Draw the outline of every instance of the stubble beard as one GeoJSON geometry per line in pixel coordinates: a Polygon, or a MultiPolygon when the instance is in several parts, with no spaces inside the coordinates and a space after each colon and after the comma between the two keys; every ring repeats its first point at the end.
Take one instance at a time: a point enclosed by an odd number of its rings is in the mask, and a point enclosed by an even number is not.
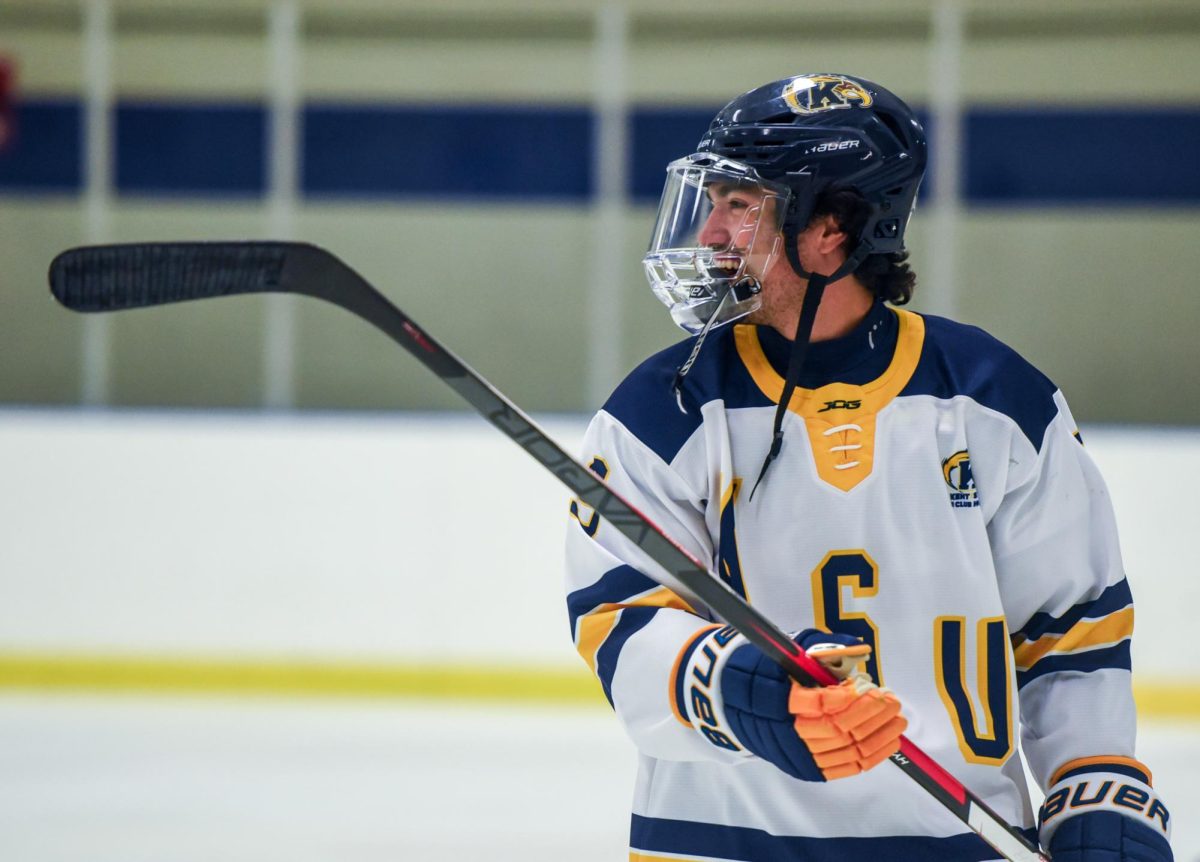
{"type": "Polygon", "coordinates": [[[808,282],[792,272],[789,265],[787,273],[781,272],[775,267],[764,276],[760,307],[746,318],[746,322],[757,325],[771,326],[789,339],[793,339],[808,282]]]}

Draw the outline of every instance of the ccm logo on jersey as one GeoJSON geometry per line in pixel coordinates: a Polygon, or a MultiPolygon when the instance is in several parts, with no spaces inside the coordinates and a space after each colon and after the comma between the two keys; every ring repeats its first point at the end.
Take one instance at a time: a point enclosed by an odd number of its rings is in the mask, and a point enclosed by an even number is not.
{"type": "Polygon", "coordinates": [[[819,413],[837,409],[844,409],[853,410],[861,408],[861,398],[854,400],[834,400],[824,402],[824,406],[817,412],[819,413]]]}
{"type": "Polygon", "coordinates": [[[951,490],[950,497],[951,505],[956,508],[978,507],[980,505],[971,466],[968,450],[961,450],[956,452],[942,462],[942,471],[944,480],[951,490]]]}
{"type": "Polygon", "coordinates": [[[1123,813],[1137,812],[1161,828],[1164,833],[1169,832],[1170,814],[1161,801],[1141,786],[1112,779],[1084,781],[1055,790],[1047,797],[1040,810],[1039,821],[1043,826],[1065,812],[1069,814],[1083,813],[1095,807],[1120,811],[1124,809],[1123,813]]]}

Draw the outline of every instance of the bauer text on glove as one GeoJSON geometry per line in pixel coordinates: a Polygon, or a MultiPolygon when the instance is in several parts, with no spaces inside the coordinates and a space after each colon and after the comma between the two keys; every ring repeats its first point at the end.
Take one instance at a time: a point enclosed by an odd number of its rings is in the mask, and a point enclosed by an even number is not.
{"type": "Polygon", "coordinates": [[[1151,786],[1152,775],[1143,764],[1131,758],[1114,756],[1083,758],[1066,764],[1057,770],[1039,813],[1039,838],[1056,862],[1172,862],[1173,856],[1169,843],[1171,827],[1170,813],[1151,786]]]}

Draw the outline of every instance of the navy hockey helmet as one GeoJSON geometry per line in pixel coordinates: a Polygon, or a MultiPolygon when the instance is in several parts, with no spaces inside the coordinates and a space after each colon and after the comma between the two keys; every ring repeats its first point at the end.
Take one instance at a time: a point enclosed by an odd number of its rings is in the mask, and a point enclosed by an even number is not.
{"type": "Polygon", "coordinates": [[[873,254],[903,251],[904,235],[927,164],[927,147],[923,128],[908,105],[885,88],[868,80],[837,74],[810,74],[783,79],[756,88],[731,101],[715,117],[697,149],[751,167],[762,179],[786,185],[792,192],[781,226],[785,236],[798,234],[810,221],[816,197],[829,186],[853,187],[867,199],[872,211],[860,235],[852,241],[868,240],[873,254]]]}
{"type": "Polygon", "coordinates": [[[644,264],[652,288],[680,326],[691,333],[735,320],[759,307],[759,280],[782,251],[796,272],[809,279],[798,258],[795,239],[811,219],[818,196],[829,187],[854,188],[869,202],[869,215],[859,234],[850,238],[851,256],[831,281],[853,272],[868,254],[903,251],[904,235],[927,161],[925,134],[911,109],[895,95],[871,81],[834,74],[807,74],[772,82],[737,97],[716,114],[695,153],[671,163],[657,221],[644,264]],[[736,219],[721,210],[725,198],[744,192],[736,219]],[[719,242],[712,223],[722,224],[719,242]]]}

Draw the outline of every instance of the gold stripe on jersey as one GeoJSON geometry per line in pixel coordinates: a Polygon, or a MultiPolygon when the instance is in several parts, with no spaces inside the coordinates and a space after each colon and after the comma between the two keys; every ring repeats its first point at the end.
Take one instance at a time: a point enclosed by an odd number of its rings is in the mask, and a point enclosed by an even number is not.
{"type": "Polygon", "coordinates": [[[626,601],[600,604],[577,621],[577,634],[576,644],[577,650],[587,663],[592,672],[596,674],[596,657],[600,648],[618,622],[621,610],[628,607],[653,607],[678,609],[694,613],[691,607],[675,593],[664,587],[660,587],[636,598],[626,601]]]}
{"type": "MultiPolygon", "coordinates": [[[[924,340],[924,321],[918,314],[898,309],[890,309],[897,315],[899,326],[895,351],[889,366],[878,378],[861,386],[842,383],[832,383],[813,390],[797,387],[787,408],[804,419],[818,475],[823,481],[843,491],[850,491],[870,475],[873,469],[876,414],[901,392],[911,378],[919,361],[924,340]]],[[[785,381],[771,365],[764,352],[755,327],[750,325],[737,325],[734,332],[738,354],[758,388],[775,404],[781,399],[785,381]]]]}
{"type": "Polygon", "coordinates": [[[1035,640],[1022,642],[1019,637],[1014,645],[1014,655],[1018,669],[1027,670],[1049,653],[1066,653],[1085,650],[1114,644],[1132,636],[1134,620],[1134,608],[1130,606],[1097,620],[1088,620],[1077,623],[1064,634],[1047,634],[1035,640]]]}
{"type": "Polygon", "coordinates": [[[751,601],[741,565],[737,539],[736,520],[736,507],[743,482],[741,478],[735,477],[723,492],[719,512],[718,574],[724,582],[745,599],[751,601]]]}

